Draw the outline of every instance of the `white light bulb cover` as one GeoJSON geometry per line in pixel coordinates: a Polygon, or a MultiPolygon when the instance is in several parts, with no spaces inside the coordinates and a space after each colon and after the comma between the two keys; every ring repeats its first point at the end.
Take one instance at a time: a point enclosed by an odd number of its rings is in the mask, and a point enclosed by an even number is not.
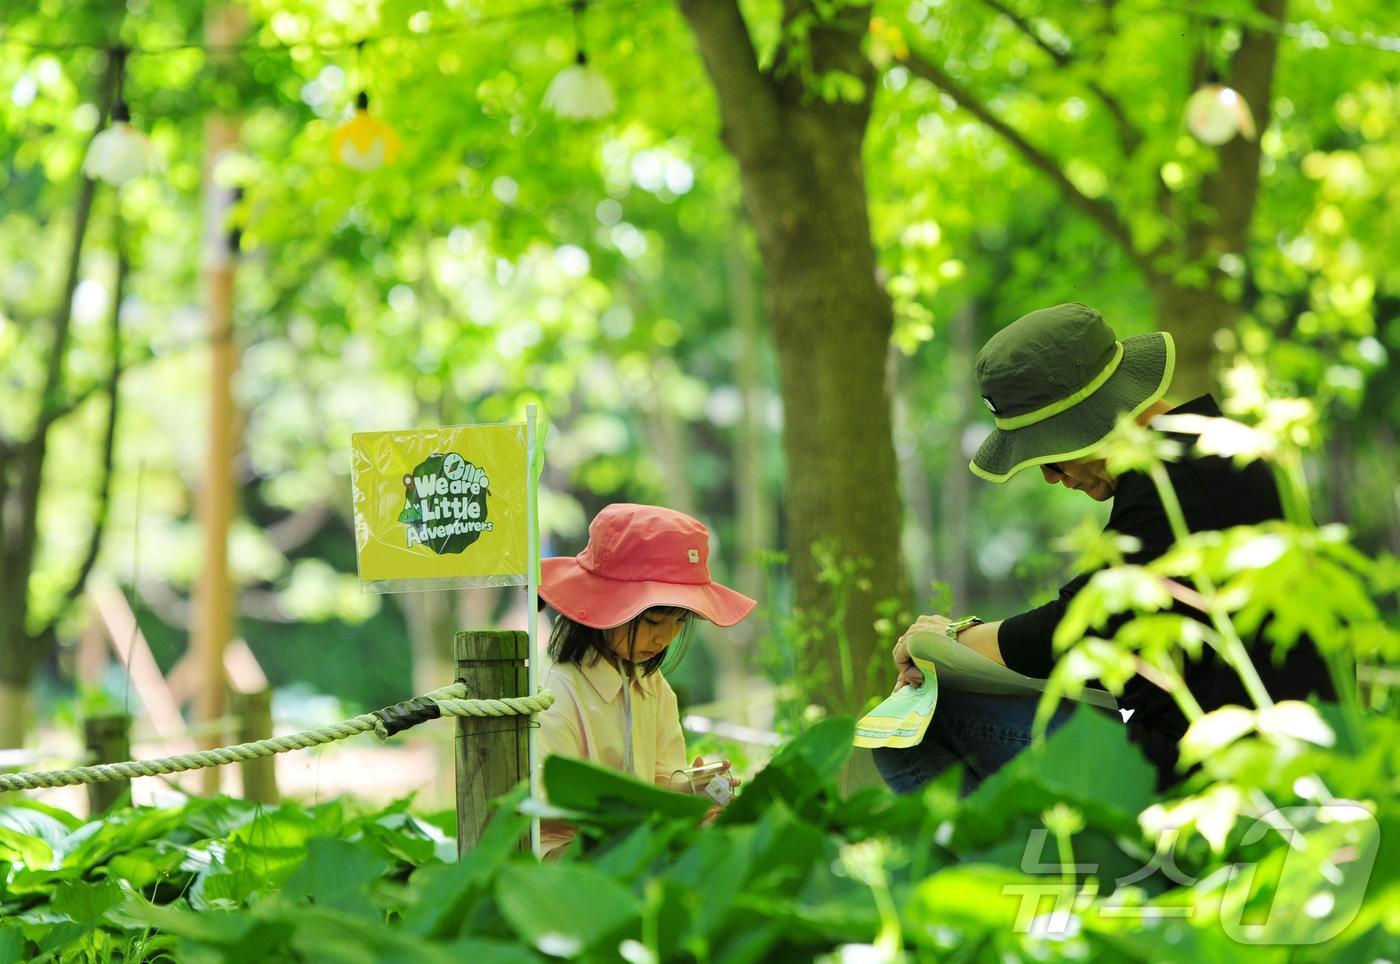
{"type": "Polygon", "coordinates": [[[157,168],[157,159],[154,149],[147,137],[134,129],[126,121],[116,121],[96,135],[88,149],[83,168],[86,176],[118,186],[157,168]]]}
{"type": "Polygon", "coordinates": [[[1209,84],[1197,90],[1189,99],[1186,106],[1186,124],[1191,133],[1201,141],[1211,145],[1222,145],[1238,134],[1252,140],[1255,132],[1252,113],[1244,98],[1234,89],[1218,84],[1209,84]]]}
{"type": "Polygon", "coordinates": [[[586,62],[571,65],[556,75],[549,85],[543,100],[544,106],[562,118],[584,120],[600,118],[610,114],[616,109],[616,100],[610,84],[603,74],[586,62]]]}

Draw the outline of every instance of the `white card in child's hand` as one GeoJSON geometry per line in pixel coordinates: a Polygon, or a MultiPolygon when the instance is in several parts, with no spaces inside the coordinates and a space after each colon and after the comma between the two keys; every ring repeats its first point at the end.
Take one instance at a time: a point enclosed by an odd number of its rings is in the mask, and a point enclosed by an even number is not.
{"type": "Polygon", "coordinates": [[[714,777],[705,788],[707,793],[714,801],[722,806],[726,805],[733,796],[732,788],[726,775],[722,774],[714,777]]]}

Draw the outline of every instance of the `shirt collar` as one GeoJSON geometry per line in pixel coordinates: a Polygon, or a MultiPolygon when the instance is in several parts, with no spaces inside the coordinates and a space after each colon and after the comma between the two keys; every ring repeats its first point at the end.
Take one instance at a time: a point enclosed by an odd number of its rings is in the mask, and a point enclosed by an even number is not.
{"type": "MultiPolygon", "coordinates": [[[[596,662],[590,665],[586,656],[579,666],[580,672],[606,703],[613,703],[622,692],[623,676],[620,670],[607,660],[600,657],[596,662]]],[[[642,687],[642,677],[636,676],[633,681],[640,691],[642,687]]]]}

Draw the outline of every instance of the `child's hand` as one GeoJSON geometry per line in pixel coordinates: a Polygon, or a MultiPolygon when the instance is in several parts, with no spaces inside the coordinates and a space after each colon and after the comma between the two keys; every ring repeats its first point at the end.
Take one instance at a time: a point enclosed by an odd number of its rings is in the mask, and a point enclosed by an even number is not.
{"type": "MultiPolygon", "coordinates": [[[[706,827],[710,825],[724,808],[724,804],[714,802],[700,822],[699,827],[706,827]]],[[[740,784],[741,780],[731,774],[728,779],[731,790],[740,784]]],[[[692,766],[699,767],[705,764],[704,758],[697,756],[692,766]]],[[[724,759],[723,763],[726,770],[732,765],[728,759],[724,759]]]]}

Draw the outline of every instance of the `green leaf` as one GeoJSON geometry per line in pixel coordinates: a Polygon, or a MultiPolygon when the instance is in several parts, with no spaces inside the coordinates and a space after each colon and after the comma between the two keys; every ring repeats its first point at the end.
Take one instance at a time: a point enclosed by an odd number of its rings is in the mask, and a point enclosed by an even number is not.
{"type": "Polygon", "coordinates": [[[63,884],[55,891],[50,903],[51,909],[77,923],[95,923],[111,908],[123,900],[124,892],[119,885],[111,881],[92,883],[81,881],[71,881],[63,884]]]}
{"type": "Polygon", "coordinates": [[[45,804],[37,800],[24,798],[0,808],[0,825],[9,826],[45,840],[52,846],[83,822],[65,811],[45,804]]]}
{"type": "Polygon", "coordinates": [[[516,811],[531,792],[528,783],[524,782],[501,798],[477,846],[463,853],[455,864],[431,865],[418,869],[410,878],[409,891],[412,898],[403,919],[403,928],[411,934],[438,939],[457,936],[470,921],[484,891],[488,889],[496,873],[512,853],[518,852],[523,837],[528,831],[528,821],[516,811]]]}
{"type": "Polygon", "coordinates": [[[604,938],[620,930],[638,917],[641,907],[633,894],[600,872],[584,864],[568,863],[539,864],[519,862],[506,865],[497,878],[495,893],[500,912],[520,937],[542,952],[555,956],[574,957],[594,947],[604,938]]]}
{"type": "Polygon", "coordinates": [[[708,808],[708,801],[700,797],[676,793],[642,782],[628,775],[569,757],[551,756],[544,763],[544,784],[550,803],[557,806],[598,815],[611,811],[615,815],[655,815],[667,818],[700,821],[708,808]]]}
{"type": "Polygon", "coordinates": [[[450,950],[457,961],[476,961],[493,964],[536,964],[544,959],[528,949],[512,942],[475,937],[469,937],[452,944],[450,950]]]}
{"type": "Polygon", "coordinates": [[[156,905],[137,894],[128,894],[119,911],[127,919],[144,922],[167,934],[204,943],[226,945],[235,944],[247,936],[256,924],[246,913],[215,910],[200,912],[173,905],[156,905]]]}
{"type": "Polygon", "coordinates": [[[0,826],[0,858],[21,864],[27,868],[37,870],[49,869],[54,859],[52,848],[42,839],[7,826],[0,826]]]}
{"type": "Polygon", "coordinates": [[[1296,700],[1285,700],[1257,711],[1257,724],[1260,733],[1277,741],[1284,738],[1303,741],[1324,747],[1332,747],[1336,741],[1336,734],[1324,720],[1316,708],[1307,703],[1296,700]]]}
{"type": "Polygon", "coordinates": [[[1205,759],[1252,731],[1256,724],[1256,716],[1254,711],[1238,706],[1225,706],[1207,713],[1199,719],[1191,723],[1180,742],[1181,759],[1184,764],[1192,764],[1205,759]]]}
{"type": "Polygon", "coordinates": [[[294,928],[288,949],[296,953],[299,959],[330,964],[460,964],[461,959],[450,949],[396,929],[385,927],[381,922],[361,919],[330,908],[314,907],[297,907],[293,912],[294,928]]]}
{"type": "Polygon", "coordinates": [[[146,888],[161,878],[177,871],[185,859],[185,853],[178,849],[164,849],[154,846],[148,846],[113,856],[102,869],[110,880],[124,880],[137,889],[146,888]]]}
{"type": "Polygon", "coordinates": [[[839,773],[852,752],[855,726],[855,721],[852,717],[840,716],[820,721],[779,750],[770,766],[783,766],[786,761],[795,758],[805,761],[816,774],[819,779],[826,780],[834,779],[839,773]]]}
{"type": "Polygon", "coordinates": [[[26,942],[20,928],[17,924],[0,922],[0,964],[20,964],[24,950],[26,942]]]}
{"type": "Polygon", "coordinates": [[[956,828],[961,842],[1000,840],[1014,814],[1037,813],[1061,801],[1080,808],[1091,826],[1103,826],[1117,833],[1136,834],[1137,814],[1151,801],[1157,773],[1127,737],[1127,727],[1103,711],[1081,704],[1067,721],[1040,745],[1032,745],[983,782],[967,798],[956,828]]]}
{"type": "Polygon", "coordinates": [[[1032,877],[995,866],[965,864],[942,869],[917,886],[904,911],[910,934],[917,937],[943,927],[953,927],[963,932],[964,940],[987,933],[999,934],[1012,932],[1020,914],[1023,888],[1050,883],[1049,893],[1054,893],[1055,880],[1032,877]]]}
{"type": "Polygon", "coordinates": [[[308,842],[305,861],[282,889],[290,897],[309,896],[318,904],[354,912],[370,907],[364,895],[370,884],[390,869],[391,864],[368,849],[365,845],[332,838],[316,838],[308,842]]]}
{"type": "Polygon", "coordinates": [[[95,958],[94,949],[89,935],[93,934],[94,929],[92,924],[68,922],[52,926],[38,941],[39,956],[33,959],[32,964],[38,964],[58,958],[66,952],[81,950],[85,952],[84,956],[95,958]]]}

